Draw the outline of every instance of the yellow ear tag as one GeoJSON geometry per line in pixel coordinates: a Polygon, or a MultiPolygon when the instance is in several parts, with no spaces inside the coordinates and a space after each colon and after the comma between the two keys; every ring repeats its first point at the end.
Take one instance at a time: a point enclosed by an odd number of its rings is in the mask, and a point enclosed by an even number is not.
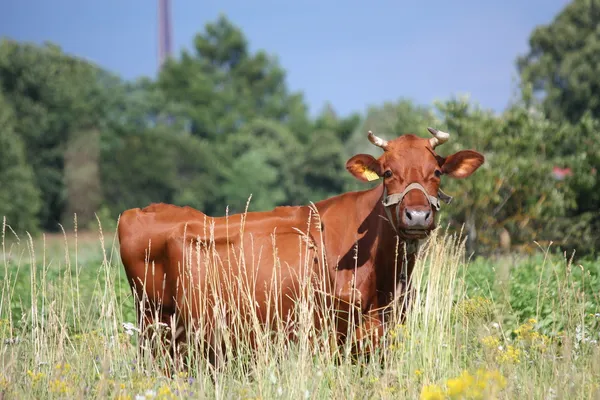
{"type": "Polygon", "coordinates": [[[373,181],[379,179],[379,175],[372,170],[366,168],[363,172],[363,176],[369,181],[373,181]]]}

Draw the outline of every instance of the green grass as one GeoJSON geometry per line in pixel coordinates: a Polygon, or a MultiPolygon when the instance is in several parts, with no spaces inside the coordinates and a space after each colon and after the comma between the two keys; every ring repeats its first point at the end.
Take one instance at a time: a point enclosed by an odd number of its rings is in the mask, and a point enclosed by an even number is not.
{"type": "Polygon", "coordinates": [[[310,293],[298,304],[300,340],[291,344],[281,335],[269,335],[260,325],[221,326],[222,333],[233,335],[256,333],[259,339],[254,363],[246,362],[252,350],[241,345],[240,352],[214,376],[203,359],[196,362],[188,373],[166,378],[159,369],[170,361],[138,358],[136,334],[128,336],[121,323],[135,321],[134,306],[112,233],[92,232],[50,236],[34,241],[26,236],[17,241],[7,229],[3,238],[0,266],[1,291],[0,306],[1,357],[0,390],[4,398],[135,398],[146,394],[161,398],[334,398],[502,398],[567,398],[592,399],[600,397],[600,280],[600,261],[593,259],[577,265],[562,256],[547,254],[544,249],[532,256],[508,256],[467,260],[462,243],[438,233],[424,247],[413,276],[415,306],[404,325],[392,323],[377,357],[353,363],[343,347],[337,355],[327,350],[328,334],[316,337],[310,317],[314,301],[310,293]]]}

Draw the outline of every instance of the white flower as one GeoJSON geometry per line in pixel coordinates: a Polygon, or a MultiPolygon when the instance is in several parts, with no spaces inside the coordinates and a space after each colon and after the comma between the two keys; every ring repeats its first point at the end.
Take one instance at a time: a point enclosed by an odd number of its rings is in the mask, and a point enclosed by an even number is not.
{"type": "Polygon", "coordinates": [[[156,396],[156,392],[153,390],[147,390],[145,393],[145,398],[154,398],[156,396]]]}
{"type": "Polygon", "coordinates": [[[138,394],[135,396],[135,400],[144,400],[147,398],[143,395],[138,394]]]}
{"type": "Polygon", "coordinates": [[[125,330],[125,333],[131,336],[134,334],[134,331],[138,332],[139,334],[140,330],[140,329],[136,327],[133,323],[129,322],[125,322],[121,324],[125,330]]]}

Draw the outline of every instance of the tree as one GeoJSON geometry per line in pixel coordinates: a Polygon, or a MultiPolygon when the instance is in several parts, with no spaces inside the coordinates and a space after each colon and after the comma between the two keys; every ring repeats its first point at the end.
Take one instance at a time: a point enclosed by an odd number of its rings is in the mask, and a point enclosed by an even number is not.
{"type": "Polygon", "coordinates": [[[469,250],[492,250],[498,246],[498,234],[506,228],[515,243],[530,245],[534,240],[541,241],[558,239],[547,225],[548,221],[565,214],[574,204],[573,191],[553,179],[551,172],[554,165],[562,160],[548,150],[549,138],[570,127],[547,120],[542,114],[532,112],[521,103],[515,104],[499,118],[463,100],[452,100],[437,105],[444,118],[440,128],[451,133],[451,139],[436,151],[443,156],[461,149],[473,148],[483,153],[486,158],[485,164],[468,180],[443,180],[442,190],[455,197],[453,202],[443,209],[442,216],[458,230],[464,223],[468,239],[469,250]]]}
{"type": "Polygon", "coordinates": [[[533,103],[529,90],[541,99],[541,112],[556,122],[566,122],[571,125],[558,132],[551,132],[547,148],[549,152],[562,159],[562,163],[556,166],[570,169],[572,174],[562,184],[568,186],[575,195],[576,204],[563,219],[555,219],[548,222],[556,226],[556,232],[563,232],[567,246],[587,253],[600,245],[600,176],[597,172],[600,149],[600,144],[597,138],[597,129],[600,125],[600,51],[600,0],[574,0],[567,5],[550,24],[536,28],[530,36],[528,53],[517,60],[517,66],[521,76],[525,99],[529,105],[533,103]]]}
{"type": "Polygon", "coordinates": [[[285,72],[273,57],[261,50],[253,54],[249,51],[247,41],[240,29],[221,15],[214,23],[207,24],[204,31],[195,37],[193,52],[183,51],[179,60],[168,61],[161,72],[157,83],[167,102],[178,105],[187,121],[191,138],[186,140],[204,156],[185,155],[187,162],[181,168],[187,176],[201,176],[201,179],[192,178],[175,198],[176,202],[197,206],[210,215],[223,215],[227,205],[236,210],[242,210],[251,192],[254,196],[250,206],[255,210],[264,210],[280,204],[292,204],[299,200],[298,192],[308,188],[296,184],[302,181],[294,168],[305,152],[311,126],[302,95],[290,93],[285,82],[285,72]]]}
{"type": "Polygon", "coordinates": [[[64,152],[71,135],[94,128],[102,111],[102,97],[98,96],[99,92],[95,77],[97,71],[90,63],[66,55],[56,46],[49,44],[42,46],[23,44],[3,39],[0,43],[0,87],[14,111],[16,119],[14,130],[24,143],[27,162],[33,167],[37,185],[40,189],[44,200],[39,211],[39,217],[42,228],[56,231],[66,206],[67,194],[64,179],[64,152]]]}
{"type": "Polygon", "coordinates": [[[241,30],[222,15],[214,22],[206,25],[204,32],[197,34],[194,40],[194,54],[183,50],[180,60],[171,60],[166,63],[159,76],[158,84],[168,99],[183,105],[191,122],[191,133],[202,138],[213,138],[233,133],[246,123],[257,117],[268,118],[285,124],[292,115],[292,105],[297,106],[299,97],[289,93],[285,81],[285,71],[280,67],[275,59],[262,50],[252,55],[248,48],[248,43],[241,30]]]}
{"type": "Polygon", "coordinates": [[[6,223],[18,234],[28,231],[32,234],[36,233],[38,229],[37,214],[41,206],[40,192],[35,183],[35,177],[31,166],[26,163],[25,150],[22,139],[15,133],[14,128],[17,123],[12,109],[0,90],[0,215],[0,220],[6,217],[6,223]]]}
{"type": "Polygon", "coordinates": [[[600,99],[597,95],[600,91],[600,22],[600,0],[574,0],[567,5],[549,25],[537,27],[530,36],[528,53],[518,58],[517,64],[523,84],[531,84],[535,94],[543,98],[544,109],[550,118],[556,120],[565,119],[576,124],[589,109],[593,118],[600,118],[600,99]]]}

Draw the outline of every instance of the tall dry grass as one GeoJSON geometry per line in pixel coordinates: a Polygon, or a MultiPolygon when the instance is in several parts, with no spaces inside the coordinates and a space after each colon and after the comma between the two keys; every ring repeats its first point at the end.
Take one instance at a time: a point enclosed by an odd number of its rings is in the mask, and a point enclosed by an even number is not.
{"type": "MultiPolygon", "coordinates": [[[[402,301],[394,302],[382,346],[371,358],[353,357],[350,342],[341,347],[334,346],[334,321],[325,314],[318,330],[315,324],[315,311],[324,309],[322,280],[305,265],[298,279],[298,300],[295,306],[294,340],[290,342],[285,319],[280,318],[275,330],[262,325],[254,305],[252,272],[226,279],[225,293],[217,291],[214,296],[198,298],[201,307],[211,307],[216,318],[198,321],[197,331],[184,333],[201,346],[207,326],[226,344],[217,370],[191,347],[182,355],[191,357],[187,371],[168,378],[161,373],[181,361],[138,353],[139,326],[132,316],[140,301],[130,296],[114,237],[106,239],[100,227],[95,249],[80,253],[77,233],[65,234],[61,255],[46,253],[46,243],[27,236],[19,238],[4,224],[2,237],[3,265],[0,304],[2,342],[0,346],[0,388],[3,398],[221,398],[334,398],[505,398],[577,398],[592,399],[600,397],[600,350],[587,321],[596,317],[585,313],[585,304],[591,300],[574,290],[567,275],[557,289],[561,299],[556,305],[569,318],[563,333],[551,337],[539,331],[535,319],[513,327],[503,327],[495,300],[489,297],[467,298],[464,280],[470,266],[462,240],[438,228],[421,247],[411,279],[414,291],[406,321],[398,323],[402,301]],[[237,307],[229,307],[225,300],[227,293],[235,297],[237,307]],[[254,347],[242,340],[234,344],[235,339],[253,337],[254,347]]],[[[221,264],[210,242],[186,246],[187,256],[212,271],[229,267],[221,264]]],[[[299,234],[299,260],[307,261],[311,250],[299,234]]],[[[252,271],[259,258],[242,262],[245,271],[252,271]]],[[[208,284],[222,291],[222,286],[213,274],[208,284]]],[[[277,257],[276,248],[261,252],[263,257],[277,257]]],[[[277,301],[269,311],[278,316],[277,301]]],[[[278,266],[273,274],[276,279],[284,266],[278,266]]],[[[274,297],[279,286],[273,285],[274,297]]]]}

